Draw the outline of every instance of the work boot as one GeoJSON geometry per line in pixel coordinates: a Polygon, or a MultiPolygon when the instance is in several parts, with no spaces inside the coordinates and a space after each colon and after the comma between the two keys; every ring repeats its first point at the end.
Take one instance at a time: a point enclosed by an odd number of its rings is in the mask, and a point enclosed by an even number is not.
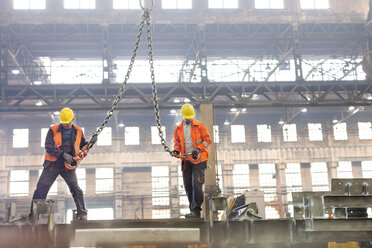
{"type": "Polygon", "coordinates": [[[196,212],[192,211],[191,213],[185,215],[185,218],[201,218],[201,216],[200,212],[196,212]]]}
{"type": "Polygon", "coordinates": [[[77,216],[77,220],[87,220],[87,213],[83,213],[85,212],[81,213],[77,216]]]}

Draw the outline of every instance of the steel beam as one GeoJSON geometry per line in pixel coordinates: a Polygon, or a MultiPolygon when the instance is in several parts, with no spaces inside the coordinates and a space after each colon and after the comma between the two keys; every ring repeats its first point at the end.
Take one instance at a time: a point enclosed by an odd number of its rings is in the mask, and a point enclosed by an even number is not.
{"type": "Polygon", "coordinates": [[[228,227],[225,222],[215,221],[212,228],[207,221],[179,219],[147,220],[110,220],[75,222],[71,224],[56,224],[54,240],[47,239],[47,225],[40,225],[37,232],[33,232],[30,225],[17,226],[13,225],[0,225],[0,247],[22,247],[26,248],[43,247],[63,247],[80,246],[121,247],[125,245],[167,245],[167,247],[185,247],[189,244],[209,244],[213,247],[258,247],[286,247],[290,246],[303,247],[301,244],[325,243],[332,242],[365,241],[371,240],[372,234],[372,227],[371,218],[346,220],[334,219],[322,219],[314,220],[314,224],[319,230],[313,231],[307,231],[305,221],[289,219],[242,221],[230,221],[228,227]]]}
{"type": "MultiPolygon", "coordinates": [[[[38,24],[26,23],[20,24],[14,23],[7,26],[8,32],[15,35],[17,40],[27,43],[27,47],[34,56],[69,57],[101,57],[102,35],[106,29],[102,25],[89,23],[85,24],[38,24]]],[[[293,41],[294,28],[291,23],[255,23],[233,24],[214,23],[204,25],[205,45],[205,52],[209,57],[228,56],[250,57],[257,58],[263,55],[275,55],[265,52],[270,44],[277,43],[286,43],[293,41]]],[[[348,23],[344,24],[326,23],[322,24],[312,23],[299,23],[296,29],[296,39],[301,37],[301,56],[336,56],[343,57],[347,54],[355,54],[354,46],[365,47],[367,39],[363,23],[348,23]]],[[[152,25],[153,31],[154,47],[156,54],[163,56],[184,56],[190,45],[194,42],[195,34],[199,29],[199,24],[194,23],[176,24],[162,24],[157,22],[152,25]]],[[[134,40],[138,30],[138,24],[108,24],[107,29],[110,40],[112,57],[123,56],[130,56],[134,40]]]]}
{"type": "MultiPolygon", "coordinates": [[[[174,103],[173,98],[188,98],[195,105],[206,103],[212,104],[216,107],[228,107],[233,105],[238,108],[277,107],[313,107],[336,106],[367,106],[371,104],[372,82],[368,81],[331,81],[327,82],[312,81],[308,82],[244,82],[184,84],[176,83],[157,83],[157,89],[161,108],[170,108],[181,105],[183,103],[174,103]]],[[[67,85],[11,85],[5,86],[1,89],[0,112],[27,111],[42,111],[59,109],[63,106],[68,105],[77,110],[108,110],[121,85],[117,84],[105,85],[96,84],[82,85],[67,85]],[[36,106],[35,103],[41,100],[45,103],[41,106],[36,106]]],[[[153,109],[153,101],[151,84],[141,83],[128,84],[118,109],[153,109]]]]}

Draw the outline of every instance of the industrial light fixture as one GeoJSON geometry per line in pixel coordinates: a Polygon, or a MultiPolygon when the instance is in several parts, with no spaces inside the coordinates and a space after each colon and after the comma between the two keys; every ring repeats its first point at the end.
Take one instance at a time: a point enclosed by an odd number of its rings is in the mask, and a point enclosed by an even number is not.
{"type": "Polygon", "coordinates": [[[278,123],[278,124],[283,125],[284,123],[285,122],[281,119],[278,123]]]}
{"type": "Polygon", "coordinates": [[[353,106],[349,106],[348,110],[351,111],[355,110],[355,107],[353,106]]]}
{"type": "Polygon", "coordinates": [[[61,115],[60,114],[60,112],[59,111],[55,111],[53,114],[57,116],[61,115]]]}
{"type": "Polygon", "coordinates": [[[16,75],[17,75],[21,72],[17,69],[13,69],[11,72],[16,75]]]}
{"type": "Polygon", "coordinates": [[[190,102],[191,100],[187,98],[185,98],[184,101],[186,103],[190,102]]]}
{"type": "Polygon", "coordinates": [[[304,113],[308,111],[307,108],[304,108],[300,111],[304,113]]]}
{"type": "Polygon", "coordinates": [[[125,126],[123,122],[121,122],[117,125],[122,128],[123,127],[125,126]]]}
{"type": "Polygon", "coordinates": [[[253,98],[255,98],[259,96],[257,94],[253,94],[253,98]]]}
{"type": "Polygon", "coordinates": [[[237,108],[231,108],[231,112],[237,112],[237,108]]]}
{"type": "Polygon", "coordinates": [[[40,81],[34,81],[33,84],[36,85],[41,85],[42,82],[40,81]]]}
{"type": "Polygon", "coordinates": [[[180,101],[180,99],[176,98],[174,99],[174,103],[179,103],[180,101]]]}
{"type": "Polygon", "coordinates": [[[171,110],[170,111],[171,114],[176,114],[177,112],[177,111],[173,109],[171,110]]]}
{"type": "Polygon", "coordinates": [[[335,124],[339,121],[336,119],[335,119],[331,122],[335,124]]]}
{"type": "Polygon", "coordinates": [[[225,124],[226,126],[230,124],[227,120],[224,122],[224,126],[225,124]]]}
{"type": "Polygon", "coordinates": [[[34,104],[37,106],[42,106],[43,104],[43,102],[41,101],[39,101],[34,104]]]}
{"type": "Polygon", "coordinates": [[[243,107],[242,112],[246,112],[246,110],[248,109],[244,108],[243,107]]]}

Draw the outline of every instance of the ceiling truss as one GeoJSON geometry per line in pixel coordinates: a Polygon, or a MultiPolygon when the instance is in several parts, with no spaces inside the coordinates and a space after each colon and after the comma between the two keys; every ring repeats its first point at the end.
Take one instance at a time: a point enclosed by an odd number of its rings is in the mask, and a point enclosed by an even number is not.
{"type": "MultiPolygon", "coordinates": [[[[368,81],[341,81],[319,82],[315,81],[305,82],[263,82],[193,83],[188,84],[172,83],[162,83],[157,85],[160,108],[172,108],[183,104],[186,97],[193,105],[206,104],[212,104],[216,107],[242,107],[246,108],[265,107],[312,107],[335,106],[366,106],[371,104],[372,82],[368,81]]],[[[18,85],[1,87],[0,112],[57,110],[66,105],[78,110],[108,110],[121,85],[117,84],[77,85],[18,85]],[[44,103],[40,106],[34,104],[40,101],[44,103]]],[[[144,83],[128,84],[118,109],[153,109],[153,101],[151,84],[144,83]]]]}

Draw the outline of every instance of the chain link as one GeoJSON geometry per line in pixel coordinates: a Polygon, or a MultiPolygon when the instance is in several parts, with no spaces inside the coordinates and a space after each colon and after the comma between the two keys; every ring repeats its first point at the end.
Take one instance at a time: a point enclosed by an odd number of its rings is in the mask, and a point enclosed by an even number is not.
{"type": "Polygon", "coordinates": [[[95,138],[100,134],[109,121],[112,116],[114,111],[117,107],[119,103],[126,88],[127,82],[129,79],[132,69],[133,65],[135,61],[140,42],[145,20],[150,17],[148,11],[144,11],[141,21],[139,30],[137,35],[135,44],[133,52],[130,61],[127,72],[125,76],[124,82],[119,90],[117,95],[114,100],[111,106],[111,108],[107,113],[107,115],[105,119],[92,136],[88,143],[88,147],[91,148],[95,144],[91,141],[95,138]]]}
{"type": "Polygon", "coordinates": [[[134,48],[125,78],[123,83],[109,110],[105,119],[94,134],[93,134],[91,139],[88,143],[88,147],[90,148],[95,144],[91,141],[95,138],[100,134],[112,116],[114,111],[117,107],[119,103],[126,88],[127,82],[129,79],[136,57],[139,46],[144,25],[146,22],[147,32],[147,36],[148,45],[150,70],[152,86],[152,90],[154,102],[154,107],[157,125],[158,130],[162,145],[165,151],[169,153],[172,157],[173,155],[170,149],[166,144],[166,140],[165,140],[160,119],[159,109],[155,77],[153,62],[152,36],[151,29],[151,24],[150,13],[151,9],[145,9],[142,18],[136,40],[134,48]]]}
{"type": "Polygon", "coordinates": [[[166,152],[168,152],[172,157],[173,155],[170,149],[166,144],[166,140],[165,140],[160,119],[159,108],[158,103],[157,90],[156,86],[154,69],[153,62],[153,55],[152,40],[151,25],[151,21],[150,17],[149,12],[148,10],[145,10],[146,18],[147,33],[147,37],[148,45],[150,70],[151,76],[152,86],[152,90],[154,103],[154,107],[158,131],[161,142],[161,144],[166,152]]]}

